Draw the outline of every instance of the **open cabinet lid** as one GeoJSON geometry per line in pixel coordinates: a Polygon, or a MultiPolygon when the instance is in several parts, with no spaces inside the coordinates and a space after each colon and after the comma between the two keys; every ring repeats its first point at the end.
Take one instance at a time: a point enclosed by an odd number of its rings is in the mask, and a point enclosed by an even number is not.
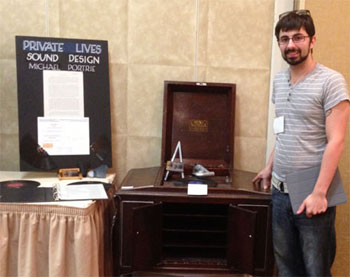
{"type": "Polygon", "coordinates": [[[163,164],[170,160],[178,142],[181,141],[183,161],[185,166],[192,166],[197,163],[201,164],[206,167],[212,168],[233,169],[234,124],[235,96],[235,84],[209,83],[179,82],[165,81],[163,115],[162,154],[162,162],[163,164]]]}

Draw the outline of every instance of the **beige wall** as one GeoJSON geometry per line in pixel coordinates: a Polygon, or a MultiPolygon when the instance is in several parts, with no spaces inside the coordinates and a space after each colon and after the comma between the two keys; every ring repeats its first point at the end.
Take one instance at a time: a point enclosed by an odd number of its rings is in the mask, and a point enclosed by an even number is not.
{"type": "MultiPolygon", "coordinates": [[[[109,44],[113,149],[113,166],[120,180],[129,168],[160,165],[163,80],[177,80],[237,83],[236,125],[235,138],[235,168],[253,171],[258,171],[265,163],[267,115],[274,4],[272,0],[106,0],[0,0],[0,170],[19,170],[18,154],[17,95],[14,35],[41,36],[108,40],[109,44]]],[[[305,0],[306,8],[311,9],[317,27],[317,44],[314,57],[319,61],[343,73],[349,84],[350,76],[348,47],[350,43],[349,20],[350,0],[305,0]]],[[[349,276],[349,243],[349,204],[339,206],[337,216],[338,252],[332,273],[337,276],[349,276]]],[[[350,131],[348,127],[346,147],[340,166],[349,197],[350,171],[350,131]]]]}
{"type": "MultiPolygon", "coordinates": [[[[316,36],[317,40],[314,52],[314,56],[317,61],[340,72],[345,76],[348,85],[350,88],[350,58],[349,54],[350,38],[350,16],[350,0],[305,0],[305,8],[310,10],[315,22],[316,30],[316,36]]],[[[337,253],[335,262],[332,272],[334,276],[350,276],[350,206],[349,202],[345,205],[340,205],[337,209],[336,229],[337,233],[337,253]]],[[[339,165],[341,174],[349,200],[350,198],[350,124],[349,122],[346,137],[346,146],[339,165]]]]}
{"type": "Polygon", "coordinates": [[[18,138],[16,85],[15,48],[14,35],[20,35],[109,40],[109,44],[113,151],[113,166],[120,180],[130,168],[160,165],[163,91],[163,80],[174,80],[237,83],[235,146],[235,168],[257,172],[265,163],[266,133],[272,35],[274,7],[273,0],[134,0],[0,0],[0,9],[0,170],[18,170],[18,138]]]}

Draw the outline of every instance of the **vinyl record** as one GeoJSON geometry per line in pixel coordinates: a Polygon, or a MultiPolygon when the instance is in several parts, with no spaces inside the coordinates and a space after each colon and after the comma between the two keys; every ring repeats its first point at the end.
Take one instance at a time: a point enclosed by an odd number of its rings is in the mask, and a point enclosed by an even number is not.
{"type": "Polygon", "coordinates": [[[0,186],[1,188],[14,189],[27,188],[32,187],[32,188],[40,186],[40,183],[36,181],[28,180],[10,180],[8,181],[4,181],[0,182],[0,186]]]}

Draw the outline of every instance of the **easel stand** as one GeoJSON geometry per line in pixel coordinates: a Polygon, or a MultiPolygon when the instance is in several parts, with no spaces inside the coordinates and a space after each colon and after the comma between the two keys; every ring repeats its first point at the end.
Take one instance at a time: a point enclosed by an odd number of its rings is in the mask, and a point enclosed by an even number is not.
{"type": "Polygon", "coordinates": [[[184,179],[184,170],[182,156],[181,143],[179,140],[178,142],[172,157],[170,161],[167,162],[166,167],[166,173],[164,179],[164,181],[166,181],[169,175],[169,172],[180,172],[181,174],[181,178],[184,179]],[[174,161],[178,152],[179,152],[179,162],[176,162],[174,161]]]}

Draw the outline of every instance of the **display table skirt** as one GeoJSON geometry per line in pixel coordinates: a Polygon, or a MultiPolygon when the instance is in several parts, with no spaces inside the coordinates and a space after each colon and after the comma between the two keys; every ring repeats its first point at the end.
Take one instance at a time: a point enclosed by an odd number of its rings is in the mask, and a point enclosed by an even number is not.
{"type": "Polygon", "coordinates": [[[84,202],[86,207],[74,207],[61,205],[47,204],[34,204],[0,203],[0,276],[103,276],[111,274],[111,250],[108,241],[110,223],[106,224],[106,219],[109,215],[108,209],[109,201],[105,200],[84,202]]]}

